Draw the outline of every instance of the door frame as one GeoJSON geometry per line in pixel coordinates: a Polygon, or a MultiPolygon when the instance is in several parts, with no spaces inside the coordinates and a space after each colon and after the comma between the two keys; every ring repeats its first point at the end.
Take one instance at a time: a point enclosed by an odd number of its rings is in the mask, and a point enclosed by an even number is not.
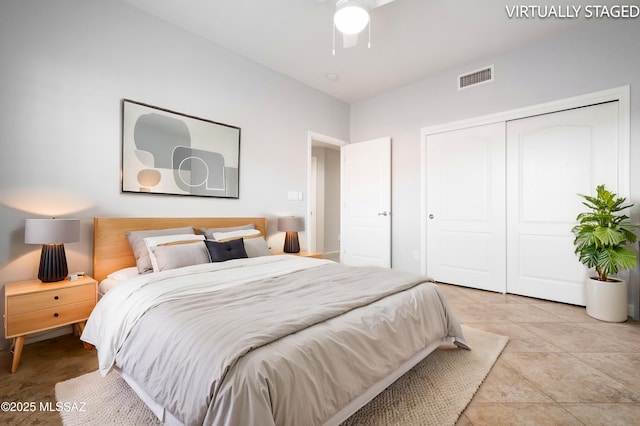
{"type": "Polygon", "coordinates": [[[317,189],[318,183],[318,158],[312,154],[311,159],[309,173],[310,182],[309,185],[308,200],[309,208],[307,212],[307,237],[308,251],[313,252],[318,252],[318,244],[320,239],[318,236],[318,193],[317,189]],[[315,215],[311,213],[315,211],[315,215]]]}
{"type": "MultiPolygon", "coordinates": [[[[306,223],[311,223],[312,217],[312,212],[315,207],[311,195],[315,188],[312,188],[313,181],[312,172],[312,150],[314,141],[319,142],[323,144],[335,146],[339,149],[343,146],[348,144],[350,142],[308,130],[307,139],[307,200],[306,223]]],[[[307,232],[307,243],[310,250],[316,247],[316,242],[317,236],[311,232],[307,232]]],[[[341,213],[339,219],[341,222],[341,213]]]]}
{"type": "Polygon", "coordinates": [[[427,236],[426,222],[428,209],[426,193],[426,150],[427,136],[434,134],[471,127],[513,120],[601,103],[613,101],[619,101],[619,113],[618,124],[619,134],[618,147],[619,187],[618,192],[623,197],[628,197],[630,188],[630,86],[627,85],[607,90],[600,91],[535,105],[467,119],[425,127],[421,129],[420,149],[421,169],[420,177],[421,195],[420,248],[420,273],[427,274],[426,256],[428,255],[426,246],[427,236]]]}

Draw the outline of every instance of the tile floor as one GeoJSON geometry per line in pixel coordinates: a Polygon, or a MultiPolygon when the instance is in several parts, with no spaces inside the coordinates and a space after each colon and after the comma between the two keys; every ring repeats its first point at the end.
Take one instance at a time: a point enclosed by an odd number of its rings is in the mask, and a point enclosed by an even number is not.
{"type": "Polygon", "coordinates": [[[640,425],[640,322],[629,320],[624,323],[605,323],[587,316],[585,308],[512,295],[505,295],[456,286],[440,284],[458,318],[463,324],[510,337],[510,341],[488,376],[459,420],[457,425],[640,425]]]}
{"type": "MultiPolygon", "coordinates": [[[[601,322],[587,316],[584,308],[510,295],[506,295],[441,284],[442,288],[462,324],[511,337],[510,341],[485,381],[457,423],[462,426],[472,425],[640,425],[640,322],[634,321],[616,324],[601,322]]],[[[7,351],[0,352],[0,401],[54,401],[53,389],[56,382],[75,377],[98,368],[94,352],[84,350],[76,338],[70,335],[25,346],[19,370],[14,374],[9,373],[11,357],[7,351]]],[[[56,412],[0,413],[0,424],[45,424],[50,425],[61,424],[56,412]]]]}

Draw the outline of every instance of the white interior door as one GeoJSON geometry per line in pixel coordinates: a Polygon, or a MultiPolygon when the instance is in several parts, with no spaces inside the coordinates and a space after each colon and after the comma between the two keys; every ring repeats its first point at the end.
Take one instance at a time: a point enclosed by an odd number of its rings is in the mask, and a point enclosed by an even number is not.
{"type": "Polygon", "coordinates": [[[426,142],[427,222],[427,274],[437,281],[501,292],[506,291],[505,215],[505,123],[497,123],[427,136],[426,142]]]}
{"type": "Polygon", "coordinates": [[[391,139],[387,137],[379,139],[345,145],[341,150],[342,219],[341,224],[341,263],[352,265],[373,265],[391,268],[391,139]]]}
{"type": "Polygon", "coordinates": [[[317,203],[318,193],[318,160],[316,156],[311,156],[311,168],[309,178],[310,182],[309,187],[313,189],[310,193],[309,206],[310,204],[308,215],[310,219],[308,228],[308,250],[314,252],[318,251],[318,247],[322,245],[319,239],[321,235],[318,230],[318,207],[317,203]]]}
{"type": "Polygon", "coordinates": [[[512,121],[507,123],[507,271],[507,292],[580,305],[585,305],[583,285],[585,270],[574,253],[572,228],[578,213],[584,210],[579,194],[593,194],[597,184],[604,184],[612,191],[618,191],[619,162],[618,141],[618,102],[607,103],[512,121]]]}

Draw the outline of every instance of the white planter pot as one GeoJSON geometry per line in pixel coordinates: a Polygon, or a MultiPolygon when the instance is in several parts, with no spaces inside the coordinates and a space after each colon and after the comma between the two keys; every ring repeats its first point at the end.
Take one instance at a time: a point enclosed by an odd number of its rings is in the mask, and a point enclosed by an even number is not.
{"type": "Polygon", "coordinates": [[[589,316],[603,321],[612,322],[622,322],[626,321],[628,317],[627,296],[627,283],[623,280],[615,279],[606,282],[591,278],[586,278],[586,311],[589,316]]]}

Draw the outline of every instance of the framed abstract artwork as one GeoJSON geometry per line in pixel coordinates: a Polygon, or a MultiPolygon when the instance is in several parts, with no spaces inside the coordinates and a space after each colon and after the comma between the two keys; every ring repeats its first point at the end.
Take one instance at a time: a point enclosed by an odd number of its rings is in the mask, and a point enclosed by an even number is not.
{"type": "Polygon", "coordinates": [[[239,198],[240,128],[125,99],[122,100],[122,192],[127,192],[233,198],[239,198]]]}

